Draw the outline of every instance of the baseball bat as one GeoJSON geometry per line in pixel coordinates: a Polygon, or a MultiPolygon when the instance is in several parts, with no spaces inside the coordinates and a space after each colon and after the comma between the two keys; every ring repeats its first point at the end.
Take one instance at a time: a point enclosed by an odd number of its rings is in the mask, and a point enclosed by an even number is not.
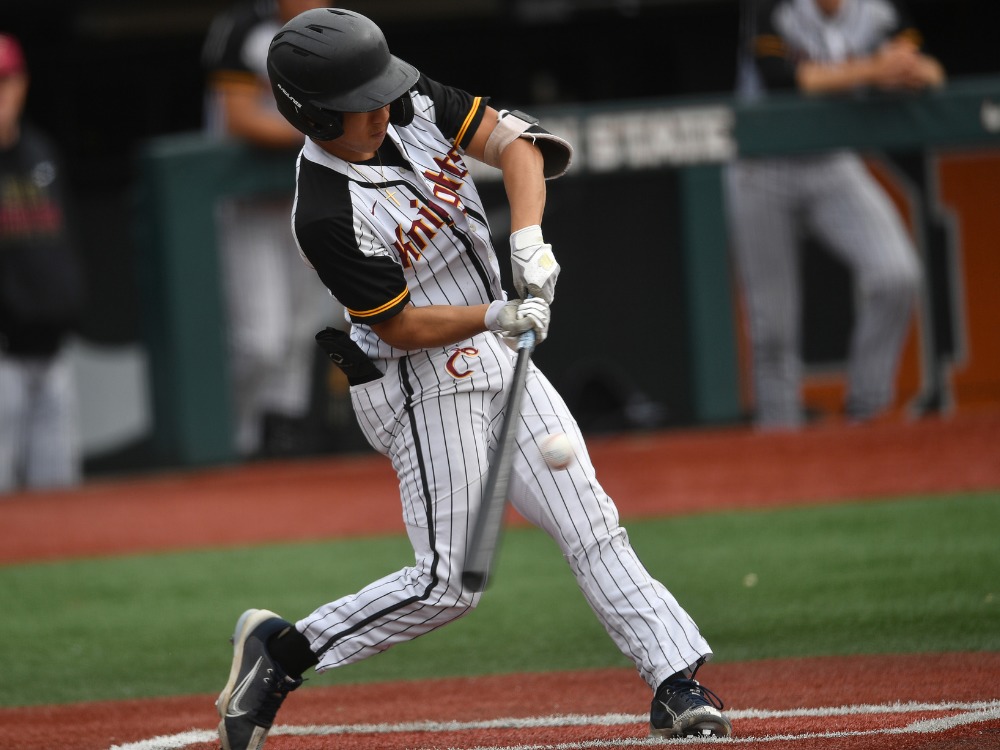
{"type": "Polygon", "coordinates": [[[520,408],[531,354],[535,344],[535,331],[531,329],[521,334],[518,340],[518,351],[513,380],[509,393],[497,451],[490,466],[480,506],[468,547],[462,578],[463,588],[475,592],[482,592],[487,585],[489,570],[494,560],[502,528],[504,514],[507,504],[507,489],[512,469],[514,445],[520,416],[520,408]]]}

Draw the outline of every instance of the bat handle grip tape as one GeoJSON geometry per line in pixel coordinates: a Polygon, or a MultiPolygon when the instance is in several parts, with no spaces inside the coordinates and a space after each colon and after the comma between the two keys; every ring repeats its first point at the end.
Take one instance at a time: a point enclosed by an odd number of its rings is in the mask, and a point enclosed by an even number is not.
{"type": "MultiPolygon", "coordinates": [[[[517,349],[519,350],[526,349],[530,351],[532,350],[535,344],[536,334],[534,329],[529,329],[521,334],[518,339],[517,349]]],[[[530,299],[536,295],[531,292],[531,286],[525,296],[525,300],[530,299]]]]}

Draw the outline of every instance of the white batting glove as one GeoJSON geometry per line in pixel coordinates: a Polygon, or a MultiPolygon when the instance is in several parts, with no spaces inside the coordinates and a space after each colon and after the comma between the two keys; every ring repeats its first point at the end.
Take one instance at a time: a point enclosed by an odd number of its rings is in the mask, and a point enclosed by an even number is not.
{"type": "Polygon", "coordinates": [[[547,336],[551,316],[549,304],[539,296],[524,301],[517,299],[506,301],[495,301],[489,306],[485,318],[485,323],[488,330],[498,333],[506,339],[515,339],[528,330],[534,329],[536,338],[535,343],[540,344],[547,336]]]}
{"type": "Polygon", "coordinates": [[[514,232],[510,237],[512,273],[515,290],[521,297],[526,297],[530,294],[542,298],[550,304],[554,298],[554,291],[560,267],[553,254],[551,245],[545,244],[539,224],[533,225],[514,232]]]}

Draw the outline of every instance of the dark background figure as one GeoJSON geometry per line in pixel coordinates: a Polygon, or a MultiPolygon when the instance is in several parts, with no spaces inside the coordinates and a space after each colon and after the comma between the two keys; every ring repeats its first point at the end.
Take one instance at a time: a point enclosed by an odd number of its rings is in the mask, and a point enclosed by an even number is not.
{"type": "Polygon", "coordinates": [[[21,46],[15,37],[0,33],[0,493],[19,488],[69,487],[80,481],[81,471],[75,380],[64,348],[82,313],[84,304],[84,276],[70,229],[61,167],[48,138],[21,117],[28,88],[28,74],[21,46]]]}

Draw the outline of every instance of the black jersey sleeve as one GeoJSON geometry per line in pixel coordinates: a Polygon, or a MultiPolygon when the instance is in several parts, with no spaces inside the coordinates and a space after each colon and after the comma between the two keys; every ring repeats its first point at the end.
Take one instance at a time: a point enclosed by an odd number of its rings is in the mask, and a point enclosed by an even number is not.
{"type": "Polygon", "coordinates": [[[760,4],[755,23],[755,33],[752,45],[753,57],[767,91],[793,90],[797,88],[796,69],[801,60],[796,57],[786,41],[778,31],[774,22],[774,16],[782,2],[766,1],[760,4]]]}
{"type": "Polygon", "coordinates": [[[433,103],[434,119],[442,134],[460,148],[466,148],[483,118],[489,98],[474,96],[460,89],[441,84],[422,74],[415,86],[418,93],[426,97],[433,103]]]}
{"type": "Polygon", "coordinates": [[[900,0],[889,0],[890,4],[894,6],[896,13],[896,22],[893,28],[889,32],[888,37],[895,39],[903,38],[911,42],[918,48],[922,48],[924,43],[923,34],[917,29],[913,18],[907,6],[900,0]]]}
{"type": "Polygon", "coordinates": [[[248,34],[264,19],[258,4],[244,4],[234,6],[215,17],[210,27],[202,48],[201,62],[204,70],[213,78],[253,75],[253,71],[243,57],[243,50],[248,34]]]}
{"type": "Polygon", "coordinates": [[[409,290],[401,267],[396,259],[377,243],[365,240],[362,229],[355,227],[347,177],[302,158],[300,162],[294,229],[299,246],[323,282],[340,303],[344,305],[354,322],[368,324],[378,323],[397,314],[410,300],[409,290]]]}

